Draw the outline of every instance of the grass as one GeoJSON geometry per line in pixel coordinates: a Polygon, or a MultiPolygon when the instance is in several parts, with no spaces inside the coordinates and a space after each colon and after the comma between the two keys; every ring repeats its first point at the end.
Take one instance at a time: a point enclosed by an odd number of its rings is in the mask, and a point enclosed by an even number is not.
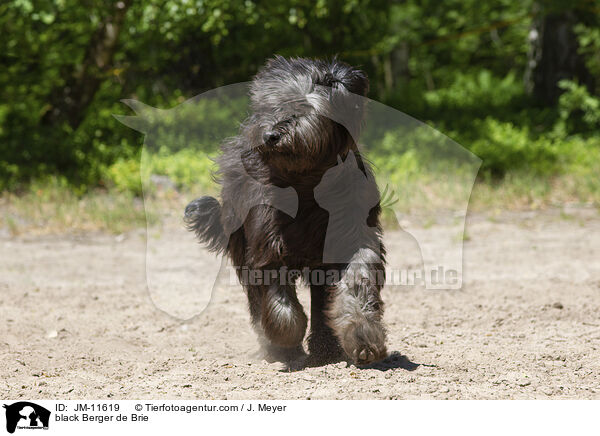
{"type": "Polygon", "coordinates": [[[77,195],[67,186],[55,179],[50,179],[46,184],[35,183],[26,192],[18,194],[6,192],[0,197],[0,231],[5,230],[11,235],[60,233],[78,231],[105,231],[117,234],[133,228],[145,226],[146,222],[146,215],[142,200],[130,193],[95,190],[82,196],[77,195]]]}
{"type": "MultiPolygon", "coordinates": [[[[145,210],[143,197],[115,188],[97,189],[82,195],[75,194],[69,186],[57,179],[50,179],[44,183],[34,183],[24,192],[18,194],[6,192],[0,196],[0,232],[10,235],[39,234],[91,231],[102,231],[117,234],[136,228],[145,227],[148,219],[151,224],[158,222],[159,218],[166,217],[179,225],[182,213],[188,201],[203,193],[208,193],[205,185],[188,190],[156,189],[146,196],[148,211],[145,210]]],[[[500,180],[478,180],[473,187],[469,203],[469,211],[483,213],[504,210],[536,210],[570,204],[600,206],[600,188],[588,179],[588,174],[573,174],[543,178],[522,173],[513,173],[500,180]]],[[[387,227],[396,227],[396,213],[425,216],[422,221],[426,227],[434,224],[436,212],[451,210],[469,197],[469,190],[455,180],[430,176],[402,181],[398,179],[389,187],[384,204],[383,221],[387,227]],[[411,201],[406,201],[406,192],[410,193],[411,201]]],[[[390,184],[390,178],[384,177],[384,184],[390,184]]]]}
{"type": "Polygon", "coordinates": [[[576,204],[599,207],[600,203],[600,188],[590,183],[587,177],[571,174],[543,177],[516,173],[518,174],[508,174],[502,181],[479,181],[474,186],[471,198],[469,209],[476,212],[483,212],[487,210],[503,209],[514,210],[534,210],[562,206],[566,204],[576,204]]]}

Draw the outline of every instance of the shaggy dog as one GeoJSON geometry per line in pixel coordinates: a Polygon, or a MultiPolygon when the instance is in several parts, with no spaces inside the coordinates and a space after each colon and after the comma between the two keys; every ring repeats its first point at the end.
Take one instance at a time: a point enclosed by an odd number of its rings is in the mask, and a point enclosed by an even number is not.
{"type": "Polygon", "coordinates": [[[203,197],[193,201],[186,208],[184,219],[189,229],[213,251],[227,253],[235,267],[247,294],[252,322],[267,358],[289,362],[304,355],[302,344],[307,326],[307,318],[296,294],[296,281],[301,278],[310,286],[311,304],[310,333],[308,338],[309,364],[318,365],[346,358],[357,364],[368,364],[386,357],[385,330],[382,323],[383,307],[380,292],[385,280],[383,247],[381,241],[379,193],[368,164],[360,154],[356,143],[363,115],[369,80],[363,72],[341,62],[276,57],[268,62],[257,74],[251,85],[251,115],[241,126],[239,135],[222,144],[217,178],[222,186],[220,203],[212,197],[203,197]],[[283,203],[295,205],[292,215],[281,210],[283,203]]]}

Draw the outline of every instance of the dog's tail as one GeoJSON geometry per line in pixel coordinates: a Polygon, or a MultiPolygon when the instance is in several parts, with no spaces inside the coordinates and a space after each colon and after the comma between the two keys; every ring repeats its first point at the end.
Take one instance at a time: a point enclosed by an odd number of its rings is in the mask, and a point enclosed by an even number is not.
{"type": "Polygon", "coordinates": [[[211,251],[219,253],[225,251],[227,244],[227,239],[221,221],[221,207],[219,203],[215,198],[208,196],[204,196],[193,201],[186,206],[184,217],[184,221],[188,230],[193,231],[201,243],[205,244],[207,248],[211,251]]]}

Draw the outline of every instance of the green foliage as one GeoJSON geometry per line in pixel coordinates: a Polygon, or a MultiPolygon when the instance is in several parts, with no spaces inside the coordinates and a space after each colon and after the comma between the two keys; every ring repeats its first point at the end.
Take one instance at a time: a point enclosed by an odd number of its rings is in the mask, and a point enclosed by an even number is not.
{"type": "Polygon", "coordinates": [[[495,108],[505,108],[514,100],[523,94],[523,83],[517,79],[516,74],[512,71],[502,78],[494,76],[492,72],[486,69],[468,73],[457,72],[453,82],[447,87],[425,92],[424,97],[425,102],[435,109],[441,109],[479,110],[483,107],[490,111],[495,108]]]}
{"type": "MultiPolygon", "coordinates": [[[[235,133],[230,128],[243,119],[242,100],[225,106],[203,99],[195,105],[182,105],[188,98],[216,87],[250,80],[264,60],[276,53],[288,56],[338,57],[365,70],[371,79],[370,97],[427,122],[482,158],[483,176],[501,177],[516,170],[547,176],[569,172],[593,175],[594,163],[590,156],[596,156],[600,112],[598,92],[568,80],[560,82],[564,92],[556,106],[542,107],[527,94],[524,82],[531,49],[529,39],[531,25],[540,8],[548,13],[571,11],[579,18],[574,28],[586,67],[600,85],[600,20],[597,8],[585,0],[566,3],[555,0],[515,2],[511,0],[407,0],[399,3],[380,0],[333,0],[274,2],[215,0],[147,0],[115,2],[94,1],[79,3],[62,0],[10,0],[0,3],[0,141],[0,190],[14,190],[52,175],[66,181],[77,194],[103,184],[141,195],[140,172],[146,181],[152,174],[168,176],[177,186],[210,185],[208,155],[216,153],[219,138],[235,133]],[[144,136],[121,124],[111,115],[131,113],[118,101],[129,97],[163,109],[177,108],[172,119],[165,117],[154,128],[149,161],[139,164],[144,136]],[[103,30],[108,22],[119,38],[112,45],[103,30]],[[81,103],[69,112],[70,103],[81,103]]],[[[410,178],[452,158],[452,142],[420,129],[397,129],[369,137],[369,156],[385,173],[401,179],[410,178]]]]}
{"type": "Polygon", "coordinates": [[[591,95],[586,87],[569,80],[563,80],[559,82],[560,88],[566,91],[559,97],[559,111],[561,122],[560,128],[564,128],[569,133],[579,132],[589,130],[597,130],[600,125],[600,98],[591,95]]]}
{"type": "Polygon", "coordinates": [[[214,183],[212,177],[214,166],[214,161],[207,155],[193,150],[185,149],[172,154],[165,152],[150,156],[142,161],[148,165],[143,166],[143,171],[147,174],[143,174],[144,182],[149,182],[149,175],[154,174],[167,176],[180,188],[184,187],[189,188],[193,187],[214,189],[214,183]]]}
{"type": "Polygon", "coordinates": [[[378,173],[388,175],[392,182],[398,183],[403,180],[410,180],[422,172],[423,159],[419,158],[417,151],[413,149],[408,151],[390,156],[374,154],[370,154],[369,157],[371,160],[378,173]]]}
{"type": "Polygon", "coordinates": [[[590,72],[596,77],[600,77],[600,27],[597,25],[587,25],[583,23],[579,23],[574,28],[579,40],[579,53],[583,55],[586,62],[586,65],[590,72]]]}
{"type": "Polygon", "coordinates": [[[174,153],[167,149],[163,149],[157,153],[144,153],[143,158],[120,159],[105,169],[103,176],[103,180],[109,187],[113,187],[122,192],[131,192],[137,195],[152,193],[156,187],[151,176],[166,176],[176,189],[197,189],[206,192],[211,192],[215,190],[215,183],[213,179],[214,161],[204,153],[189,149],[181,150],[174,153]]]}
{"type": "Polygon", "coordinates": [[[103,179],[104,183],[122,192],[131,192],[137,195],[142,195],[142,189],[141,166],[139,158],[133,158],[131,159],[119,159],[104,170],[103,179]]]}
{"type": "Polygon", "coordinates": [[[558,151],[555,143],[547,138],[533,139],[527,128],[519,128],[510,123],[503,123],[489,117],[473,126],[480,132],[480,138],[469,145],[470,150],[482,159],[482,171],[495,176],[502,176],[509,170],[526,170],[533,173],[542,174],[551,173],[557,169],[558,151]]]}

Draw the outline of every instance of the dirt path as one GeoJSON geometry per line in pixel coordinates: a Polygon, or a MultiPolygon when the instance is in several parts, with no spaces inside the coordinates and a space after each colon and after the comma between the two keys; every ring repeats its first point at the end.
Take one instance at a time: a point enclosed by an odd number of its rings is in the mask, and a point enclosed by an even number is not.
{"type": "MultiPolygon", "coordinates": [[[[256,348],[241,288],[230,288],[218,294],[205,313],[191,323],[182,323],[154,308],[144,284],[144,232],[138,231],[119,237],[104,235],[0,238],[0,398],[85,398],[312,399],[469,398],[600,398],[600,216],[596,210],[579,210],[571,212],[515,213],[494,217],[470,216],[464,257],[465,285],[462,291],[427,291],[417,288],[385,289],[390,350],[399,352],[378,368],[361,369],[341,363],[289,373],[280,371],[280,365],[252,360],[251,355],[256,348]]],[[[399,234],[391,232],[385,238],[392,251],[399,234]]]]}

